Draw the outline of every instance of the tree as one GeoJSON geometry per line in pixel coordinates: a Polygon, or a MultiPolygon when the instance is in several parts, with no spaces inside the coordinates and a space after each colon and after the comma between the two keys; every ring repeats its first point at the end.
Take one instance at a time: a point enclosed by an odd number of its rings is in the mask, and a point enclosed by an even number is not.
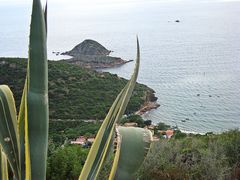
{"type": "Polygon", "coordinates": [[[149,126],[153,123],[152,122],[151,120],[145,120],[144,123],[144,125],[149,126]]]}
{"type": "Polygon", "coordinates": [[[79,174],[79,172],[81,172],[83,165],[86,159],[88,153],[88,149],[85,149],[80,146],[76,145],[70,145],[63,148],[59,148],[48,160],[48,166],[47,179],[56,180],[67,180],[65,179],[73,180],[78,178],[79,174]]]}

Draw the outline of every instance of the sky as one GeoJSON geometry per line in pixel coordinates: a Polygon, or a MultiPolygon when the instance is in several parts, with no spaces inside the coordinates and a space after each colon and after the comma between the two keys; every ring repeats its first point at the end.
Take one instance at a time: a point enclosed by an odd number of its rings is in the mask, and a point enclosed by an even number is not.
{"type": "MultiPolygon", "coordinates": [[[[83,5],[100,4],[110,4],[127,3],[131,3],[143,1],[147,1],[145,0],[48,0],[48,3],[53,4],[53,3],[56,4],[56,3],[61,4],[68,5],[72,4],[77,5],[83,5]]],[[[29,4],[33,1],[31,0],[0,0],[0,6],[3,5],[20,5],[29,4]]],[[[181,1],[179,0],[148,0],[148,2],[151,1],[160,1],[164,2],[169,1],[181,1]]],[[[41,0],[44,5],[46,1],[47,0],[41,0]]]]}
{"type": "MultiPolygon", "coordinates": [[[[126,3],[131,3],[144,1],[146,2],[153,1],[160,2],[158,1],[165,2],[171,2],[188,1],[196,1],[194,0],[48,0],[49,3],[53,3],[68,4],[72,3],[81,5],[84,4],[93,4],[91,3],[98,4],[109,4],[126,3]]],[[[32,2],[32,0],[0,0],[0,6],[3,5],[9,5],[28,4],[32,2]]],[[[214,1],[224,1],[229,2],[236,1],[240,1],[240,0],[200,0],[203,1],[209,1],[207,2],[214,1]]],[[[47,1],[45,0],[40,0],[44,3],[43,4],[47,1]]]]}
{"type": "MultiPolygon", "coordinates": [[[[75,7],[79,7],[79,6],[83,7],[87,7],[103,5],[114,5],[123,4],[127,4],[131,5],[133,3],[148,2],[159,1],[163,2],[170,1],[181,1],[179,0],[48,0],[49,7],[50,6],[54,6],[75,7]]],[[[32,1],[33,0],[0,0],[0,7],[9,6],[30,6],[32,1]]],[[[43,5],[46,3],[46,0],[41,0],[43,5]]]]}

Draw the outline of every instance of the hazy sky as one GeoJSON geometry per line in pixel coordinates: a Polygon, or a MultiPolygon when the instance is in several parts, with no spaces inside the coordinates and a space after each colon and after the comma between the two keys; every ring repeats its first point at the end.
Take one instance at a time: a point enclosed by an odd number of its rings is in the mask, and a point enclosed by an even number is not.
{"type": "MultiPolygon", "coordinates": [[[[158,1],[164,2],[168,2],[185,1],[196,1],[194,0],[48,0],[49,3],[54,3],[69,4],[73,4],[71,3],[78,4],[93,4],[91,3],[98,4],[111,4],[122,3],[137,2],[143,1],[147,2],[152,1],[160,2],[158,1]]],[[[32,0],[0,0],[0,7],[1,5],[10,4],[14,5],[19,4],[28,4],[32,2],[32,0]]],[[[223,1],[240,1],[240,0],[200,0],[203,1],[223,1]]],[[[46,0],[42,0],[43,3],[47,1],[46,0]]]]}
{"type": "MultiPolygon", "coordinates": [[[[68,4],[93,4],[91,3],[98,4],[107,4],[124,3],[136,2],[143,1],[147,1],[145,0],[48,0],[49,3],[53,3],[68,4]]],[[[0,7],[1,5],[2,4],[28,4],[32,2],[32,0],[0,0],[0,7]]],[[[169,1],[181,1],[179,0],[148,0],[148,2],[151,1],[160,1],[164,2],[169,1]]],[[[43,4],[47,1],[45,0],[40,0],[44,3],[43,4]]]]}

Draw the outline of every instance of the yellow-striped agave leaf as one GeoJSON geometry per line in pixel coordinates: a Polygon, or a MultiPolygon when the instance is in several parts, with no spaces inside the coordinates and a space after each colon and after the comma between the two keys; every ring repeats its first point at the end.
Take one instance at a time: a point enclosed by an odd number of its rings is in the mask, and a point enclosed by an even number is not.
{"type": "Polygon", "coordinates": [[[47,0],[46,3],[44,11],[44,16],[45,24],[46,34],[47,36],[47,0]]]}
{"type": "Polygon", "coordinates": [[[46,162],[47,158],[48,136],[48,71],[47,61],[46,40],[46,33],[47,5],[44,12],[41,5],[41,0],[33,0],[32,13],[30,29],[29,56],[26,80],[24,88],[19,112],[18,121],[17,120],[15,104],[12,93],[8,87],[4,85],[0,86],[0,142],[4,154],[1,158],[1,163],[5,155],[11,167],[15,177],[15,179],[24,179],[29,180],[34,179],[46,179],[46,162]]]}
{"type": "Polygon", "coordinates": [[[18,180],[20,172],[19,161],[19,144],[17,130],[17,119],[15,106],[15,102],[11,91],[8,86],[4,85],[0,85],[0,144],[2,148],[2,149],[6,156],[15,176],[18,180]]]}
{"type": "Polygon", "coordinates": [[[7,158],[4,152],[2,150],[0,145],[0,179],[3,180],[7,180],[9,179],[8,172],[8,163],[7,158]]]}
{"type": "Polygon", "coordinates": [[[111,145],[112,145],[111,140],[113,136],[115,125],[122,117],[123,113],[124,113],[136,83],[136,80],[138,75],[139,67],[140,56],[139,43],[137,39],[137,54],[136,63],[133,75],[127,84],[120,93],[117,97],[110,109],[100,128],[98,132],[95,140],[91,148],[84,166],[79,178],[80,180],[91,179],[96,179],[102,167],[104,161],[106,157],[108,151],[111,145]]]}
{"type": "Polygon", "coordinates": [[[46,179],[46,163],[47,159],[48,137],[49,111],[48,113],[48,67],[46,45],[46,31],[44,13],[42,9],[41,0],[33,0],[32,13],[30,29],[29,56],[28,65],[27,84],[27,88],[26,97],[27,101],[25,105],[25,138],[25,144],[30,146],[25,146],[26,158],[26,178],[30,178],[34,180],[41,179],[46,179]],[[27,162],[30,161],[30,164],[27,162]],[[27,173],[30,171],[30,174],[27,173]]]}
{"type": "Polygon", "coordinates": [[[2,149],[0,144],[0,179],[2,179],[2,173],[3,169],[2,168],[2,162],[1,164],[2,160],[2,149]]]}
{"type": "Polygon", "coordinates": [[[143,162],[152,142],[152,134],[149,130],[141,128],[131,127],[118,127],[119,132],[121,139],[120,157],[118,158],[118,162],[114,161],[115,167],[117,163],[117,168],[115,175],[115,177],[110,179],[123,180],[137,179],[135,175],[135,174],[143,162]]]}
{"type": "Polygon", "coordinates": [[[115,178],[118,166],[118,164],[120,157],[121,145],[122,141],[122,137],[120,136],[118,128],[116,128],[115,137],[116,135],[114,142],[114,152],[115,154],[113,164],[110,172],[109,179],[110,180],[114,179],[115,178]]]}
{"type": "Polygon", "coordinates": [[[30,179],[28,178],[26,178],[26,164],[25,162],[29,162],[27,164],[30,164],[30,159],[29,155],[27,158],[25,155],[25,146],[30,146],[26,143],[25,142],[25,138],[28,138],[26,137],[25,136],[25,127],[26,123],[24,122],[27,122],[26,117],[27,119],[26,112],[26,108],[27,100],[26,102],[27,84],[27,79],[24,86],[24,90],[23,90],[21,102],[18,117],[18,132],[19,136],[20,152],[20,156],[19,158],[20,162],[21,178],[22,180],[26,179],[30,179]],[[28,158],[28,160],[27,161],[24,159],[28,158]]]}

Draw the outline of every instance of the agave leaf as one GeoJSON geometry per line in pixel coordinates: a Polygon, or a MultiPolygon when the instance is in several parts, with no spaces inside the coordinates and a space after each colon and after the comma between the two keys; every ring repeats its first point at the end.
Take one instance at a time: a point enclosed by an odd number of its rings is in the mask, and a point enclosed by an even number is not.
{"type": "Polygon", "coordinates": [[[118,127],[119,132],[121,137],[121,143],[120,156],[118,162],[113,162],[119,165],[117,165],[117,170],[116,175],[114,179],[118,180],[137,179],[134,176],[144,160],[147,153],[150,147],[150,146],[152,139],[152,135],[150,131],[146,129],[133,127],[118,127]]]}
{"type": "Polygon", "coordinates": [[[2,152],[3,154],[2,149],[0,144],[0,179],[2,180],[3,178],[4,167],[2,167],[2,157],[3,155],[2,156],[2,152]]]}
{"type": "Polygon", "coordinates": [[[8,176],[8,163],[7,158],[5,154],[2,150],[0,146],[0,179],[4,180],[8,180],[9,179],[8,176]]]}
{"type": "Polygon", "coordinates": [[[44,11],[44,17],[45,23],[46,35],[47,33],[47,0],[46,3],[44,11]]]}
{"type": "Polygon", "coordinates": [[[48,136],[48,125],[49,121],[48,102],[48,69],[47,62],[46,39],[46,32],[45,21],[40,0],[33,0],[32,15],[30,29],[29,57],[28,65],[27,84],[27,91],[26,96],[27,102],[25,102],[25,131],[26,173],[31,172],[26,178],[37,179],[46,179],[46,164],[47,158],[48,136]]]}
{"type": "Polygon", "coordinates": [[[3,171],[2,166],[2,162],[1,164],[2,160],[2,149],[0,144],[0,179],[3,179],[2,176],[3,173],[1,172],[3,171]]]}
{"type": "Polygon", "coordinates": [[[10,165],[16,178],[19,178],[20,171],[19,164],[19,153],[18,149],[19,147],[19,143],[17,133],[17,121],[15,105],[14,99],[11,91],[8,86],[4,85],[0,85],[0,143],[5,154],[6,155],[10,165]]]}
{"type": "MultiPolygon", "coordinates": [[[[25,155],[25,144],[27,147],[30,145],[26,144],[25,143],[25,124],[26,120],[25,119],[27,118],[25,110],[26,105],[26,101],[27,85],[27,79],[26,79],[23,92],[19,111],[18,120],[18,131],[19,135],[20,151],[20,163],[21,179],[24,180],[26,176],[25,165],[26,163],[25,158],[28,158],[25,155]]],[[[28,159],[27,161],[28,166],[30,163],[30,159],[28,159]]]]}
{"type": "Polygon", "coordinates": [[[79,178],[80,180],[89,179],[96,179],[102,166],[107,154],[111,144],[111,140],[116,122],[117,122],[121,119],[124,112],[131,96],[133,90],[135,86],[139,68],[140,55],[139,44],[138,39],[137,41],[137,57],[134,72],[130,80],[117,97],[109,111],[98,132],[95,140],[91,148],[86,161],[83,168],[79,178]]]}
{"type": "Polygon", "coordinates": [[[116,172],[118,167],[118,163],[119,161],[121,148],[122,138],[119,133],[118,129],[116,127],[116,133],[115,131],[116,135],[115,142],[116,147],[114,147],[115,149],[115,154],[113,164],[110,172],[109,179],[110,180],[114,179],[116,175],[116,172]]]}

